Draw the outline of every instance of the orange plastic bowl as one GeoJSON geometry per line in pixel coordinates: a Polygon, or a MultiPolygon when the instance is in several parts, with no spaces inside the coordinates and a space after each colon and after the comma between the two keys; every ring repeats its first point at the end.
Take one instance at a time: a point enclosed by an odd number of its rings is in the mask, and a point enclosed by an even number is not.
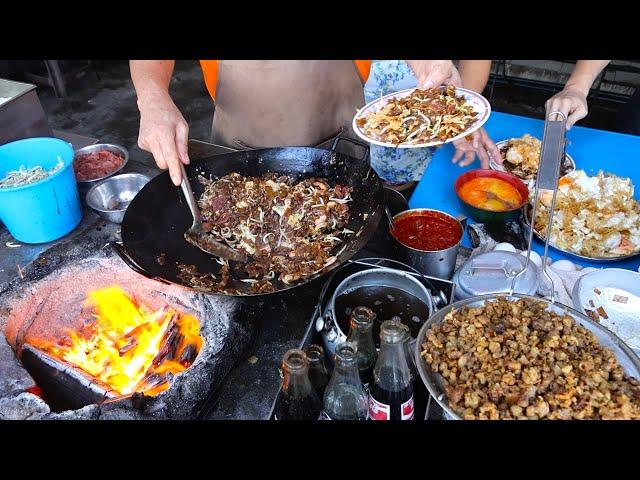
{"type": "Polygon", "coordinates": [[[488,169],[476,169],[465,172],[458,177],[454,184],[455,191],[463,210],[467,216],[478,222],[486,223],[503,222],[517,220],[520,215],[523,206],[528,200],[529,192],[527,187],[521,179],[514,175],[506,172],[496,171],[488,169]],[[460,188],[468,182],[474,179],[483,177],[499,179],[505,181],[515,187],[520,194],[522,200],[519,206],[513,209],[501,211],[495,211],[483,209],[470,204],[461,197],[459,193],[460,188]]]}

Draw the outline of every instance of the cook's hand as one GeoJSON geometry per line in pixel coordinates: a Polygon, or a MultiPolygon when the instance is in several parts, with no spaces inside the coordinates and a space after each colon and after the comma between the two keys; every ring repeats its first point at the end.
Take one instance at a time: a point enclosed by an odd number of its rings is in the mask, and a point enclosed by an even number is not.
{"type": "Polygon", "coordinates": [[[497,163],[502,164],[502,157],[498,148],[488,135],[484,128],[480,128],[471,134],[472,139],[470,140],[466,137],[453,142],[456,151],[452,159],[452,163],[457,163],[461,167],[467,166],[474,162],[476,155],[479,157],[482,168],[487,169],[490,167],[489,162],[491,156],[497,163]]]}
{"type": "Polygon", "coordinates": [[[418,87],[424,89],[438,87],[442,85],[448,85],[461,86],[462,84],[458,71],[450,60],[411,60],[407,62],[413,70],[414,74],[418,81],[418,87]]]}
{"type": "Polygon", "coordinates": [[[566,126],[567,131],[579,120],[585,117],[588,112],[588,108],[586,95],[581,89],[570,87],[565,87],[564,89],[549,99],[545,105],[547,115],[555,111],[560,111],[567,117],[566,126]]]}
{"type": "Polygon", "coordinates": [[[152,97],[148,97],[143,101],[139,103],[140,117],[140,124],[138,144],[141,149],[152,153],[158,167],[164,170],[168,168],[173,182],[176,186],[180,185],[182,178],[179,162],[189,165],[188,148],[188,124],[168,94],[159,94],[152,97]]]}

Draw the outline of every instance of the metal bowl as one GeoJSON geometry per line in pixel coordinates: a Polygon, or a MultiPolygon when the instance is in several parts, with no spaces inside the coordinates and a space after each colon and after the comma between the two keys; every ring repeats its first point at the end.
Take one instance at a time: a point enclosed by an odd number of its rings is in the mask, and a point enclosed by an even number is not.
{"type": "Polygon", "coordinates": [[[134,173],[129,173],[111,177],[92,187],[86,195],[87,204],[92,208],[103,218],[111,222],[121,224],[126,210],[130,202],[145,185],[150,181],[150,177],[142,174],[134,173]]]}
{"type": "Polygon", "coordinates": [[[122,165],[111,173],[101,177],[89,180],[76,180],[81,194],[85,193],[93,186],[103,180],[116,174],[124,168],[128,162],[129,158],[128,150],[124,147],[116,144],[101,143],[87,146],[79,149],[75,151],[74,160],[79,155],[92,153],[105,150],[112,152],[123,157],[124,161],[122,165]]]}
{"type": "MultiPolygon", "coordinates": [[[[560,176],[563,176],[577,169],[574,159],[567,153],[565,153],[565,157],[563,162],[561,165],[561,169],[560,176]]],[[[513,173],[508,170],[501,164],[497,163],[490,155],[490,167],[492,170],[513,173]]],[[[508,148],[508,144],[511,139],[496,142],[496,145],[500,151],[504,161],[504,157],[508,148]]],[[[531,179],[526,179],[519,177],[524,182],[528,184],[536,178],[534,177],[531,179]]]]}
{"type": "Polygon", "coordinates": [[[445,212],[439,210],[422,208],[423,209],[412,209],[403,211],[393,216],[393,222],[397,221],[405,216],[427,212],[434,212],[447,217],[456,222],[460,227],[461,236],[456,243],[445,249],[432,251],[420,250],[414,248],[406,245],[395,237],[391,227],[391,236],[399,247],[407,264],[426,275],[442,279],[449,280],[454,273],[460,244],[464,238],[465,222],[445,212]]]}
{"type": "Polygon", "coordinates": [[[453,411],[449,406],[444,387],[444,379],[438,374],[434,373],[421,356],[421,351],[427,331],[430,327],[443,322],[445,317],[453,310],[457,310],[463,307],[475,307],[484,306],[486,301],[504,297],[513,301],[524,298],[531,298],[547,304],[552,311],[562,315],[566,314],[572,317],[578,325],[582,326],[593,333],[601,345],[611,350],[627,375],[640,380],[640,360],[630,348],[617,336],[602,326],[572,308],[541,298],[518,294],[493,294],[474,297],[454,303],[441,309],[428,319],[422,327],[416,339],[415,354],[416,365],[422,380],[430,394],[444,411],[448,418],[461,419],[460,415],[453,411]]]}

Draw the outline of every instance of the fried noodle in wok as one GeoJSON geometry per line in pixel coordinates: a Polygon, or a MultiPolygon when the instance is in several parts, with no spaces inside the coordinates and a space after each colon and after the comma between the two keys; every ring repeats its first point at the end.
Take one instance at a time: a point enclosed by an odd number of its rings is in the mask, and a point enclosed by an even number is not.
{"type": "MultiPolygon", "coordinates": [[[[293,284],[301,279],[315,274],[336,261],[344,236],[355,233],[345,228],[349,219],[349,204],[351,200],[351,187],[339,185],[332,187],[323,179],[311,178],[296,182],[290,177],[273,173],[266,174],[261,177],[244,177],[235,172],[213,181],[200,177],[201,182],[205,185],[205,190],[199,201],[205,229],[213,238],[247,254],[251,258],[246,265],[238,264],[237,268],[243,269],[243,277],[240,281],[250,285],[251,293],[267,293],[275,290],[272,280],[277,279],[287,285],[293,284]]],[[[230,266],[220,259],[222,267],[218,274],[199,274],[194,266],[179,264],[180,278],[191,285],[209,291],[236,294],[241,292],[230,284],[230,266]]]]}

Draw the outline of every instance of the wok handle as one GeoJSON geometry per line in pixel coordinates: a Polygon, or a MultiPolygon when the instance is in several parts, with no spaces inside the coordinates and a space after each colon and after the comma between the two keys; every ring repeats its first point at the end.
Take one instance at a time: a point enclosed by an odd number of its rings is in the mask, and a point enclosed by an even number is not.
{"type": "Polygon", "coordinates": [[[369,162],[370,153],[370,149],[369,145],[361,141],[344,136],[339,135],[334,141],[330,150],[331,152],[335,152],[340,141],[345,141],[361,147],[365,150],[363,154],[358,160],[365,160],[369,162]]]}
{"type": "Polygon", "coordinates": [[[149,274],[132,259],[125,250],[123,246],[119,243],[113,241],[108,244],[115,252],[125,263],[127,266],[137,273],[147,278],[154,280],[159,281],[165,284],[169,284],[170,283],[161,278],[152,276],[149,274]]]}

